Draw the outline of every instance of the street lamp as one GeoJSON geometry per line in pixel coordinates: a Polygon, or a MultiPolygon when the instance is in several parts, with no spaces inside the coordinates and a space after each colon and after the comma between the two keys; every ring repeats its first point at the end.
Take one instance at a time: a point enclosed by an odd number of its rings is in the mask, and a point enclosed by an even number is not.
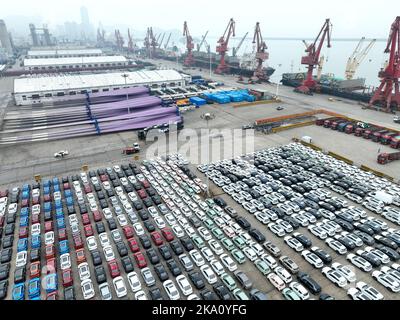
{"type": "MultiPolygon", "coordinates": [[[[209,121],[210,121],[216,118],[216,115],[212,113],[205,113],[201,115],[200,118],[206,121],[207,125],[207,135],[209,132],[209,121]]],[[[209,177],[210,176],[206,175],[207,193],[207,197],[210,197],[209,177]]],[[[209,144],[207,144],[207,163],[210,161],[209,156],[209,144]]],[[[208,137],[208,142],[209,140],[209,135],[208,137]]]]}
{"type": "MultiPolygon", "coordinates": [[[[129,75],[125,73],[121,75],[123,76],[121,77],[124,77],[125,83],[125,89],[128,89],[126,88],[127,84],[127,77],[129,77],[129,75]]],[[[126,91],[126,100],[129,100],[128,91],[126,91]]],[[[130,107],[128,104],[128,113],[130,113],[130,107]]]]}

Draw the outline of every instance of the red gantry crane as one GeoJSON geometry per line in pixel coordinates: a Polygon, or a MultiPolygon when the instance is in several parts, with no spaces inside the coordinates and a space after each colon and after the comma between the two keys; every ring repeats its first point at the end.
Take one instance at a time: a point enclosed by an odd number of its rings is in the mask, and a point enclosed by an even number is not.
{"type": "Polygon", "coordinates": [[[218,40],[218,44],[216,49],[217,53],[221,56],[219,65],[218,66],[215,72],[215,73],[220,74],[226,73],[229,69],[229,66],[226,64],[225,59],[226,52],[228,51],[228,47],[229,41],[231,36],[235,37],[235,22],[232,17],[232,19],[230,19],[229,23],[222,37],[218,40]]]}
{"type": "Polygon", "coordinates": [[[186,37],[186,41],[187,55],[185,60],[184,63],[185,66],[192,66],[194,62],[193,55],[192,50],[193,52],[194,46],[193,39],[191,35],[190,34],[187,24],[186,20],[184,23],[183,37],[184,36],[186,37]]]}
{"type": "Polygon", "coordinates": [[[261,33],[260,24],[258,21],[256,24],[255,31],[253,39],[253,44],[256,44],[256,56],[255,56],[257,63],[253,76],[259,80],[259,81],[266,80],[268,78],[263,68],[263,64],[269,57],[269,53],[266,51],[268,47],[264,41],[261,33]]]}
{"type": "Polygon", "coordinates": [[[332,43],[330,43],[332,26],[329,19],[326,20],[314,42],[309,45],[303,40],[306,47],[306,51],[308,55],[302,57],[301,64],[308,65],[308,69],[306,78],[303,82],[301,86],[295,89],[296,92],[304,93],[309,94],[317,88],[317,83],[313,77],[313,71],[315,67],[319,65],[320,55],[325,39],[327,37],[327,47],[330,48],[332,43]],[[317,48],[317,43],[320,38],[320,41],[317,48]]]}
{"type": "Polygon", "coordinates": [[[393,109],[396,110],[400,110],[400,93],[399,89],[400,67],[400,16],[397,16],[391,27],[390,33],[386,48],[384,52],[390,54],[387,67],[378,74],[381,79],[381,84],[375,92],[370,102],[371,106],[375,104],[383,106],[388,113],[393,109]]]}

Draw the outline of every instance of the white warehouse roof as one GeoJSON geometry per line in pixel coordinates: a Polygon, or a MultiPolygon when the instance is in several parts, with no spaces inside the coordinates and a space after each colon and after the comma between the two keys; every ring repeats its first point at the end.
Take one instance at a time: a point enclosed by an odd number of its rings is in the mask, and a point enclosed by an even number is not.
{"type": "Polygon", "coordinates": [[[67,55],[99,55],[103,54],[101,49],[61,49],[59,50],[30,50],[27,52],[27,56],[48,56],[67,55]]]}
{"type": "Polygon", "coordinates": [[[121,86],[125,86],[125,80],[123,75],[127,73],[126,82],[127,85],[144,85],[154,83],[175,82],[184,80],[185,76],[174,70],[158,70],[150,71],[145,70],[141,71],[120,73],[82,74],[39,76],[14,79],[14,94],[49,92],[71,90],[82,90],[90,88],[97,88],[121,86]]]}
{"type": "Polygon", "coordinates": [[[24,59],[24,66],[27,67],[56,66],[71,65],[89,64],[114,63],[126,63],[127,59],[123,56],[92,56],[90,57],[79,57],[57,58],[50,58],[28,59],[24,59]]]}

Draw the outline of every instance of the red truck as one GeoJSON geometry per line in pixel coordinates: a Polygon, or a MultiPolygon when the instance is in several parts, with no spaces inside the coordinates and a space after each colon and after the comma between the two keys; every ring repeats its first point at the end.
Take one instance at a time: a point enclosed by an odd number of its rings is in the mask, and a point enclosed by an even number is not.
{"type": "Polygon", "coordinates": [[[338,126],[343,123],[347,123],[349,121],[342,119],[341,120],[337,120],[332,122],[331,127],[332,130],[338,130],[338,126]]]}
{"type": "Polygon", "coordinates": [[[372,141],[376,142],[380,142],[382,137],[390,132],[387,130],[379,130],[381,131],[374,132],[372,136],[372,141]]]}
{"type": "Polygon", "coordinates": [[[382,128],[378,127],[373,127],[369,128],[363,131],[363,138],[368,139],[372,139],[374,133],[382,130],[382,128]]]}
{"type": "Polygon", "coordinates": [[[324,122],[324,127],[327,128],[331,128],[333,122],[340,120],[344,120],[341,118],[329,118],[331,119],[326,119],[324,122]]]}
{"type": "Polygon", "coordinates": [[[395,149],[399,149],[400,147],[400,136],[395,136],[397,137],[393,137],[390,143],[390,147],[395,149]]]}
{"type": "Polygon", "coordinates": [[[356,130],[362,128],[358,128],[356,124],[355,123],[351,123],[346,126],[344,131],[346,134],[350,134],[355,133],[356,130]]]}
{"type": "Polygon", "coordinates": [[[393,161],[400,160],[400,152],[395,152],[397,153],[382,153],[378,155],[377,161],[378,163],[383,165],[388,164],[388,163],[393,161]]]}
{"type": "Polygon", "coordinates": [[[389,132],[389,133],[382,136],[380,140],[381,144],[388,145],[389,145],[394,137],[398,136],[399,133],[397,132],[389,132]]]}

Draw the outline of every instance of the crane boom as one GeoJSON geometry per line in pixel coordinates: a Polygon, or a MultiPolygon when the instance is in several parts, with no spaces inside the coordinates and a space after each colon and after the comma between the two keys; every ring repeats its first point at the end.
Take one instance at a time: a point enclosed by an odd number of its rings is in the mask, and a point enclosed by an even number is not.
{"type": "Polygon", "coordinates": [[[305,41],[303,41],[306,46],[306,50],[307,56],[302,56],[301,63],[308,66],[307,75],[301,86],[295,89],[296,92],[304,93],[309,94],[317,88],[317,83],[313,77],[313,71],[315,67],[319,64],[320,54],[326,38],[327,38],[327,47],[330,48],[331,46],[331,35],[332,25],[330,19],[326,19],[326,20],[315,40],[312,44],[308,45],[305,41]],[[318,40],[319,42],[318,47],[317,44],[318,40]]]}
{"type": "Polygon", "coordinates": [[[363,37],[359,42],[352,54],[349,58],[346,67],[345,75],[347,80],[351,80],[354,76],[356,71],[359,66],[363,61],[369,52],[372,48],[376,41],[376,39],[371,40],[371,41],[366,47],[361,50],[365,41],[365,37],[363,37]]]}
{"type": "Polygon", "coordinates": [[[164,47],[165,51],[166,50],[170,41],[172,33],[170,33],[166,43],[164,47]]]}
{"type": "Polygon", "coordinates": [[[235,57],[236,57],[237,53],[240,49],[244,42],[244,41],[246,38],[249,32],[248,31],[240,41],[237,47],[232,49],[232,56],[235,57]]]}
{"type": "Polygon", "coordinates": [[[160,43],[159,42],[158,48],[161,48],[161,46],[164,40],[165,34],[166,33],[163,33],[160,43]]]}
{"type": "Polygon", "coordinates": [[[218,40],[218,44],[216,49],[217,53],[219,53],[221,57],[220,62],[215,72],[218,74],[222,74],[227,72],[229,69],[228,64],[227,66],[225,59],[226,53],[228,50],[228,46],[231,35],[233,38],[235,35],[235,21],[231,18],[225,31],[222,37],[218,40]]]}
{"type": "Polygon", "coordinates": [[[207,36],[209,32],[210,31],[207,31],[204,36],[203,36],[201,41],[199,45],[198,43],[197,50],[199,52],[201,48],[204,43],[207,36]]]}
{"type": "Polygon", "coordinates": [[[267,51],[268,47],[263,39],[259,22],[257,22],[255,28],[253,39],[253,44],[257,45],[256,46],[256,68],[255,68],[253,76],[259,80],[260,81],[264,80],[268,80],[268,78],[266,74],[263,69],[263,64],[269,57],[269,55],[267,51]]]}

